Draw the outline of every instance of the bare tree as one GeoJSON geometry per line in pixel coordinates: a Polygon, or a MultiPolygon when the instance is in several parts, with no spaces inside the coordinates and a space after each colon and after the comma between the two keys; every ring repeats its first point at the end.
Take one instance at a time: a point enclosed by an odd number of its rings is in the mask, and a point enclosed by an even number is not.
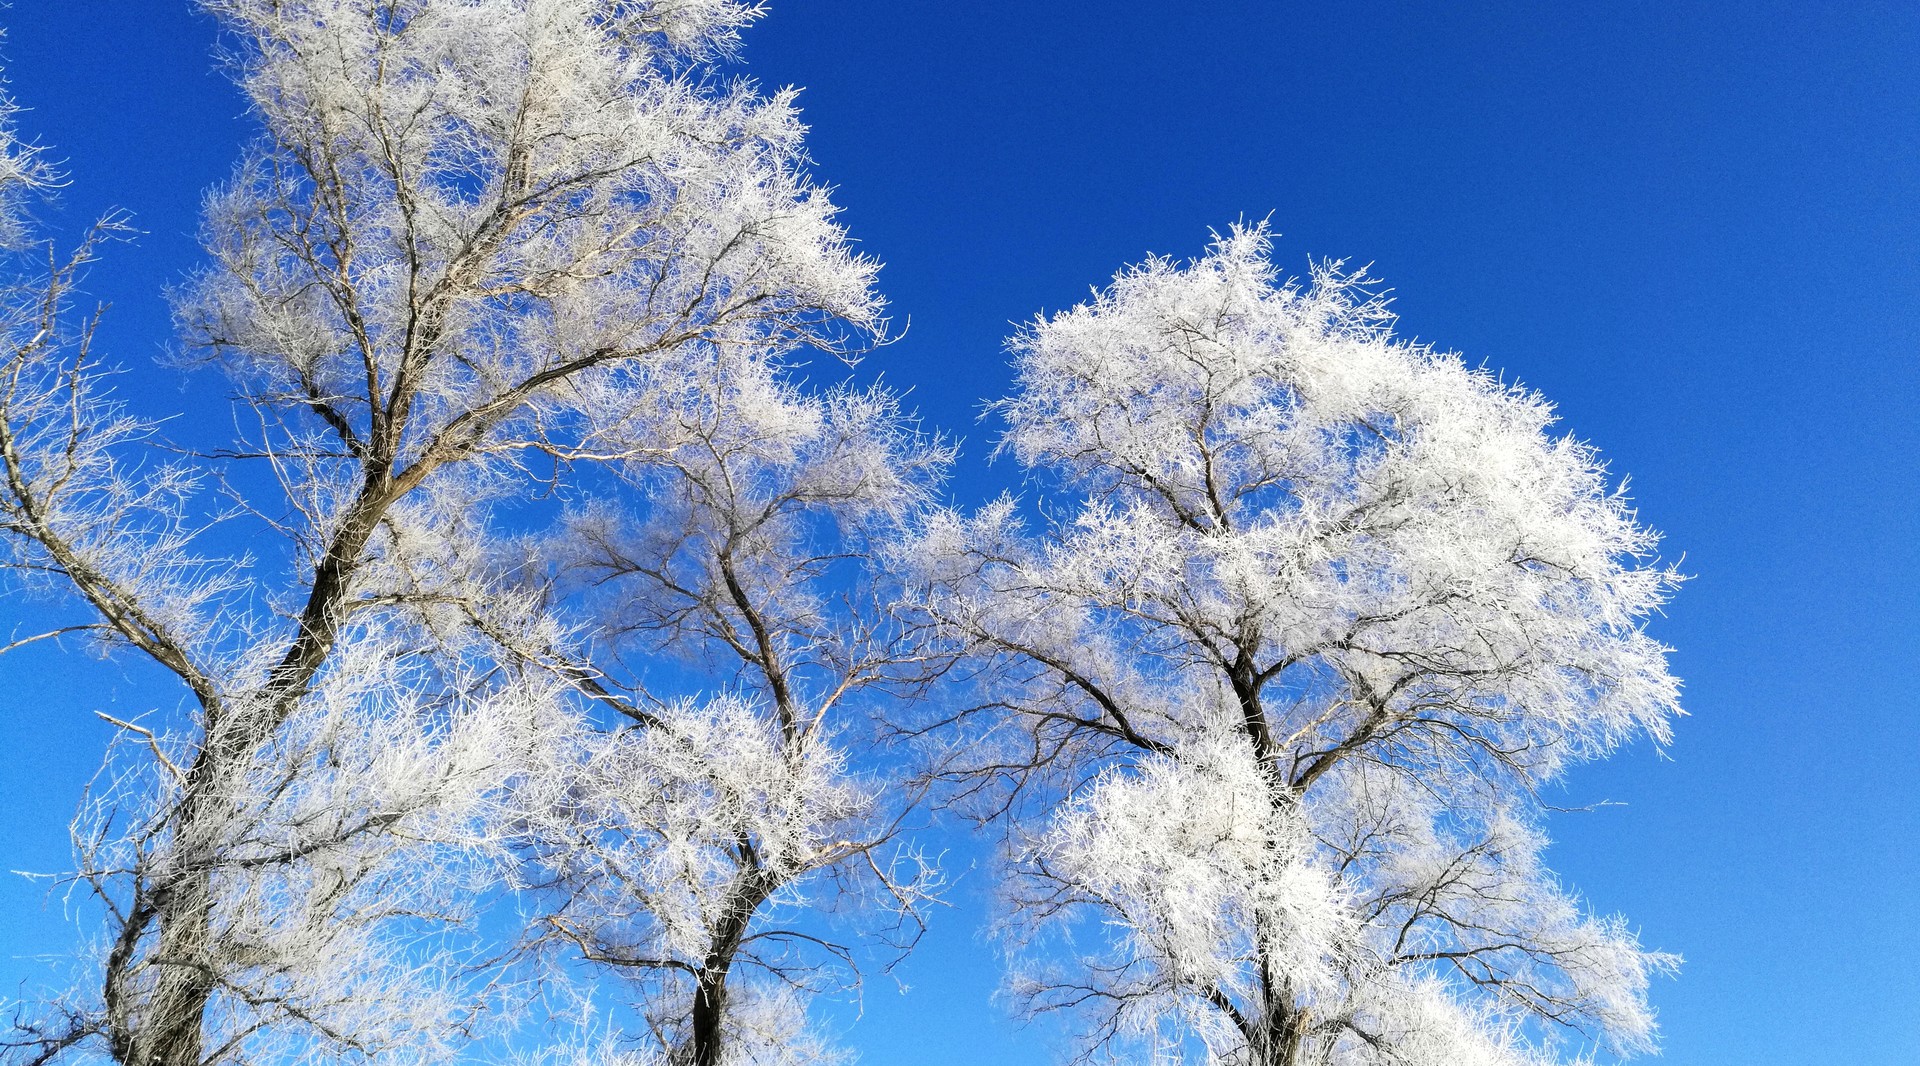
{"type": "Polygon", "coordinates": [[[871,264],[849,253],[825,195],[807,182],[791,96],[763,97],[703,72],[760,8],[731,0],[608,4],[591,0],[206,0],[232,36],[232,67],[266,128],[229,185],[208,200],[205,239],[215,264],[180,295],[177,314],[192,350],[226,375],[251,426],[216,460],[160,462],[151,425],[120,413],[90,365],[84,331],[61,326],[75,264],[12,290],[0,420],[7,567],[71,614],[47,634],[86,632],[112,651],[142,655],[179,682],[189,713],[156,729],[131,721],[97,818],[81,820],[82,883],[96,889],[103,922],[97,993],[77,992],[20,1025],[9,1045],[23,1062],[90,1054],[140,1066],[430,1053],[460,1036],[474,1010],[431,943],[463,915],[458,867],[484,845],[474,797],[496,792],[544,745],[545,715],[596,690],[588,677],[528,669],[521,647],[563,647],[573,636],[542,614],[502,525],[522,523],[529,497],[583,477],[581,468],[655,447],[626,432],[674,403],[671,367],[744,347],[777,355],[806,343],[836,347],[878,325],[871,264]],[[258,558],[218,558],[214,547],[251,533],[258,558]],[[227,505],[194,491],[216,474],[227,505]]]}
{"type": "Polygon", "coordinates": [[[1232,1064],[1513,1063],[1551,1054],[1562,1026],[1624,1053],[1653,1047],[1647,980],[1676,961],[1642,949],[1620,919],[1591,914],[1540,865],[1540,789],[1572,762],[1605,754],[1637,734],[1665,740],[1678,688],[1642,624],[1677,581],[1587,445],[1551,434],[1548,404],[1442,352],[1392,339],[1383,302],[1330,264],[1304,284],[1276,281],[1264,228],[1235,229],[1190,265],[1157,258],[1123,272],[1089,303],[1035,322],[1013,341],[1019,390],[995,408],[1008,424],[1002,449],[1059,486],[1037,531],[1025,531],[1013,500],[936,519],[908,557],[924,567],[927,611],[990,665],[981,702],[938,724],[973,738],[942,771],[989,810],[1013,811],[1006,897],[1017,995],[1032,1011],[1080,1018],[1085,1049],[1232,1064]]]}

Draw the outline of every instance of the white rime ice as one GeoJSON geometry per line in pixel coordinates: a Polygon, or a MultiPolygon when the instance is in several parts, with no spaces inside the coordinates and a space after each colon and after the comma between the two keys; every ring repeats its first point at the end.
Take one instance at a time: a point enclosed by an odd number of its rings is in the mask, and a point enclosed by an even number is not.
{"type": "MultiPolygon", "coordinates": [[[[179,330],[212,389],[238,399],[237,434],[200,447],[231,459],[183,458],[108,394],[68,307],[89,247],[49,276],[23,265],[6,292],[0,362],[0,566],[42,598],[45,637],[90,636],[105,652],[143,658],[178,685],[171,712],[132,722],[78,828],[79,885],[98,946],[76,985],[20,1012],[0,1048],[10,1061],[103,1060],[146,1066],[443,1059],[479,1047],[527,992],[513,983],[526,952],[509,917],[480,914],[488,877],[517,876],[538,932],[579,931],[577,952],[657,919],[670,946],[717,911],[757,938],[757,908],[806,873],[878,885],[894,916],[916,914],[919,868],[888,842],[902,806],[841,781],[830,716],[900,658],[878,626],[842,631],[837,607],[797,596],[880,525],[854,496],[898,492],[944,464],[945,446],[921,443],[884,391],[798,395],[785,360],[805,345],[845,355],[882,328],[872,262],[851,253],[827,195],[809,180],[792,92],[767,95],[717,69],[761,6],[728,0],[203,0],[226,33],[229,67],[264,129],[204,210],[209,266],[176,295],[179,330]],[[658,494],[685,523],[667,556],[622,555],[641,574],[738,578],[724,600],[669,608],[687,626],[720,626],[774,597],[748,657],[763,683],[733,683],[734,668],[661,696],[640,689],[617,657],[660,600],[636,594],[635,616],[600,612],[565,537],[528,532],[576,525],[570,502],[596,497],[607,514],[641,515],[662,484],[745,476],[739,495],[658,494]],[[548,864],[565,821],[534,805],[557,753],[635,770],[628,780],[584,775],[604,850],[548,864]],[[636,887],[615,904],[595,871],[627,872],[621,834],[667,847],[644,860],[692,887],[636,887]],[[771,776],[701,791],[703,761],[725,756],[771,776]],[[751,874],[747,895],[711,871],[728,841],[751,874]],[[219,557],[244,538],[251,558],[219,557]]],[[[705,1023],[611,1035],[619,1048],[717,1062],[725,1046],[812,1046],[768,1019],[802,1017],[810,970],[842,960],[791,960],[760,938],[708,945],[677,1009],[705,1023]],[[769,987],[728,999],[720,956],[780,957],[769,987]]],[[[0,167],[1,238],[30,233],[19,210],[44,172],[7,126],[0,167]]]]}
{"type": "Polygon", "coordinates": [[[1641,628],[1677,581],[1587,445],[1552,433],[1548,404],[1444,352],[1394,339],[1383,300],[1330,264],[1303,283],[1277,281],[1264,228],[1235,228],[1191,264],[1156,258],[1121,273],[1090,302],[1034,322],[1014,339],[1017,391],[994,408],[1007,424],[1002,449],[1058,491],[1031,532],[1013,500],[935,517],[914,549],[928,614],[984,661],[979,703],[951,720],[973,740],[942,767],[972,800],[1015,812],[1006,895],[1016,997],[1032,1011],[1069,1013],[1091,1052],[1248,1065],[1536,1062],[1601,1046],[1624,1054],[1653,1048],[1647,981],[1676,960],[1644,949],[1621,919],[1594,914],[1542,866],[1539,790],[1567,767],[1641,735],[1663,742],[1679,704],[1664,652],[1641,628]]]}
{"type": "Polygon", "coordinates": [[[65,255],[49,254],[27,210],[57,179],[0,104],[0,564],[22,626],[0,652],[69,641],[139,666],[141,712],[106,714],[118,738],[76,821],[67,899],[91,934],[73,980],[10,1010],[0,1062],[155,1066],[507,1060],[713,1066],[796,1066],[844,1058],[809,1012],[914,945],[942,879],[909,833],[942,802],[1009,816],[1003,898],[1019,1003],[1075,1019],[1087,1054],[1232,1066],[1506,1066],[1654,1047],[1648,979],[1675,964],[1564,888],[1542,864],[1542,787],[1637,736],[1665,741],[1678,689],[1644,624],[1678,581],[1588,446],[1554,433],[1547,403],[1445,353],[1393,339],[1383,301],[1330,265],[1300,284],[1276,279],[1264,229],[1235,228],[1192,264],[1153,258],[1014,339],[1018,390],[997,405],[1005,453],[1054,493],[1030,517],[1009,497],[970,514],[935,506],[954,448],[921,428],[889,387],[849,385],[843,364],[885,339],[875,264],[853,252],[826,191],[809,179],[796,100],[725,74],[761,4],[747,0],[203,0],[262,133],[204,206],[205,268],[174,295],[191,380],[235,402],[235,430],[161,423],[111,395],[74,288],[118,216],[65,255]]]}

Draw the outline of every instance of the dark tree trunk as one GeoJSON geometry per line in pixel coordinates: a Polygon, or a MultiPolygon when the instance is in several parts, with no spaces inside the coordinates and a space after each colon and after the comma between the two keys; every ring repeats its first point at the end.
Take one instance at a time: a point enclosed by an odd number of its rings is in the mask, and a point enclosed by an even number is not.
{"type": "Polygon", "coordinates": [[[703,971],[698,982],[693,1003],[687,1059],[689,1066],[717,1066],[723,1037],[722,1024],[725,1015],[727,991],[725,969],[717,971],[703,971]]]}
{"type": "Polygon", "coordinates": [[[1272,1012],[1261,1027],[1257,1039],[1253,1042],[1251,1059],[1255,1066],[1306,1066],[1308,1016],[1304,1010],[1296,1012],[1281,1008],[1272,1012]]]}
{"type": "Polygon", "coordinates": [[[752,917],[773,889],[761,873],[744,874],[732,891],[724,915],[714,930],[710,947],[697,975],[688,1040],[684,1046],[686,1066],[717,1066],[726,1037],[724,1025],[728,1006],[728,978],[752,917]]]}
{"type": "Polygon", "coordinates": [[[134,1059],[125,1066],[201,1066],[204,1019],[213,990],[213,974],[204,961],[212,933],[212,887],[207,872],[195,871],[183,875],[169,887],[159,911],[160,933],[155,951],[146,963],[156,971],[155,986],[139,1036],[133,1041],[134,1059]]]}
{"type": "Polygon", "coordinates": [[[338,640],[347,590],[373,532],[392,497],[386,476],[369,473],[359,500],[316,570],[299,628],[283,658],[257,695],[266,712],[254,718],[228,720],[229,704],[208,693],[201,694],[206,736],[186,779],[174,829],[176,871],[165,881],[142,889],[108,961],[105,992],[111,1053],[122,1066],[202,1066],[205,1017],[216,983],[213,953],[213,872],[219,861],[217,845],[200,824],[203,806],[216,803],[223,768],[243,763],[288,717],[338,640]],[[137,949],[151,928],[158,942],[144,957],[137,949]],[[151,970],[150,989],[142,996],[136,969],[151,970]]]}

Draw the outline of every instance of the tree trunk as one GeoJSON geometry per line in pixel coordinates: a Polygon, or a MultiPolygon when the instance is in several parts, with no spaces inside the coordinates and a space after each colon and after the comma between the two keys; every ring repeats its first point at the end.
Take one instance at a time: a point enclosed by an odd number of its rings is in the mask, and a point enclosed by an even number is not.
{"type": "Polygon", "coordinates": [[[724,1041],[728,993],[727,983],[731,968],[753,915],[772,889],[758,874],[748,873],[736,883],[721,919],[714,930],[709,950],[698,972],[684,1059],[688,1066],[718,1066],[724,1041]]]}
{"type": "Polygon", "coordinates": [[[1307,1034],[1309,1019],[1307,1010],[1291,1011],[1279,1007],[1267,1018],[1251,1048],[1251,1062],[1257,1066],[1306,1066],[1307,1034]]]}
{"type": "Polygon", "coordinates": [[[203,1058],[203,1019],[216,982],[209,957],[213,917],[211,875],[204,866],[189,865],[167,883],[151,888],[140,886],[106,960],[103,994],[106,1034],[112,1059],[123,1066],[199,1066],[203,1058]],[[143,955],[140,945],[151,938],[158,942],[143,955]],[[150,981],[150,988],[141,988],[143,978],[150,981]]]}
{"type": "Polygon", "coordinates": [[[692,1008],[691,1027],[687,1057],[688,1066],[717,1066],[722,1042],[722,1023],[726,1010],[727,974],[725,966],[731,964],[729,959],[720,970],[703,970],[699,977],[692,1008]]]}
{"type": "Polygon", "coordinates": [[[158,909],[159,938],[155,951],[145,962],[155,970],[153,991],[132,1046],[132,1060],[124,1066],[201,1066],[204,1018],[213,987],[213,972],[205,957],[210,945],[212,921],[212,888],[210,875],[202,869],[181,874],[167,889],[158,909]]]}
{"type": "Polygon", "coordinates": [[[213,871],[218,862],[217,845],[203,838],[199,823],[203,804],[215,805],[223,767],[240,764],[284,722],[335,644],[343,614],[340,605],[386,504],[388,484],[383,473],[369,474],[358,501],[317,569],[297,634],[259,694],[269,713],[256,720],[227,721],[228,703],[202,695],[206,737],[183,785],[174,834],[176,871],[164,883],[154,886],[129,915],[128,926],[109,958],[106,985],[111,1049],[120,1066],[200,1066],[204,1051],[205,1014],[216,983],[213,950],[213,871]],[[139,996],[135,971],[144,967],[153,970],[151,993],[139,996]],[[157,928],[157,945],[143,957],[136,950],[149,925],[157,928]]]}

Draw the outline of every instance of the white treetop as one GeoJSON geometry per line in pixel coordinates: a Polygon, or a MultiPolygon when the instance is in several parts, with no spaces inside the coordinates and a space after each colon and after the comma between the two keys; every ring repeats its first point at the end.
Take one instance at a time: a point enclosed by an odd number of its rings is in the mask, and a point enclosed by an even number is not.
{"type": "Polygon", "coordinates": [[[1643,949],[1621,920],[1593,915],[1540,865],[1539,790],[1573,761],[1600,756],[1637,735],[1664,741],[1679,704],[1663,648],[1641,629],[1677,581],[1587,445],[1552,434],[1548,404],[1446,353],[1392,338],[1390,316],[1362,279],[1323,266],[1305,283],[1277,281],[1264,228],[1235,228],[1192,264],[1157,258],[1123,272],[1090,302],[1034,323],[1013,340],[1018,390],[995,407],[1008,426],[1002,448],[1061,488],[1036,532],[1025,530],[1012,500],[934,520],[916,551],[929,577],[928,610],[998,666],[983,705],[961,714],[990,754],[945,767],[966,788],[1018,811],[1007,890],[1012,941],[1025,962],[1013,985],[1033,1011],[1075,1011],[1092,1047],[1233,1064],[1523,1062],[1551,1053],[1562,1026],[1624,1053],[1653,1047],[1647,980],[1675,960],[1643,949]]]}
{"type": "MultiPolygon", "coordinates": [[[[0,386],[5,562],[67,617],[45,635],[81,631],[149,658],[182,683],[189,713],[146,725],[130,721],[107,789],[80,828],[81,882],[95,889],[102,929],[96,981],[23,1020],[6,1042],[27,1063],[78,1055],[146,1066],[436,1056],[470,1033],[480,1006],[446,942],[473,906],[473,863],[500,855],[489,802],[537,761],[573,705],[610,698],[533,578],[555,562],[526,556],[518,539],[541,500],[585,490],[593,465],[632,462],[679,445],[649,437],[694,401],[681,372],[749,349],[763,363],[806,343],[838,348],[878,327],[871,263],[850,254],[827,197],[807,180],[792,95],[763,96],[708,69],[760,7],[728,0],[205,0],[232,36],[232,68],[266,129],[230,183],[208,199],[204,237],[214,263],[177,300],[182,333],[245,404],[225,464],[159,461],[152,425],[121,413],[93,374],[82,329],[65,324],[74,265],[14,288],[0,386]],[[196,490],[216,469],[233,506],[216,522],[196,490]],[[213,558],[237,534],[251,534],[252,560],[213,558]]],[[[31,155],[10,142],[4,192],[32,177],[31,155]]]]}
{"type": "Polygon", "coordinates": [[[0,118],[0,564],[44,623],[2,648],[76,638],[178,685],[154,712],[107,715],[119,735],[73,826],[78,866],[64,881],[94,935],[78,981],[11,1019],[0,1060],[162,1066],[474,1060],[784,1066],[840,1059],[809,1007],[912,946],[941,878],[907,833],[931,802],[888,733],[913,732],[960,800],[1009,817],[1003,891],[1020,1003],[1078,1019],[1085,1054],[1227,1066],[1506,1066],[1654,1046],[1647,982],[1676,963],[1576,897],[1542,865],[1543,786],[1640,736],[1664,743],[1679,689],[1644,624],[1678,582],[1589,447],[1554,433],[1547,403],[1445,353],[1394,339],[1384,302],[1332,265],[1280,282],[1264,228],[1235,228],[1192,264],[1154,258],[1020,334],[1002,449],[1053,492],[1032,520],[1011,497],[969,514],[934,506],[953,447],[921,430],[888,387],[848,385],[840,365],[885,333],[873,262],[852,253],[827,195],[809,179],[794,98],[725,77],[755,0],[199,0],[228,32],[230,67],[264,129],[204,212],[209,264],[175,299],[189,360],[238,400],[238,433],[180,449],[111,395],[73,305],[79,277],[118,216],[64,257],[45,255],[24,208],[58,179],[0,118]],[[984,698],[925,728],[902,711],[958,661],[984,698]]]}
{"type": "Polygon", "coordinates": [[[543,926],[590,962],[631,979],[645,1023],[673,1061],[699,1066],[822,1062],[828,1047],[806,1030],[806,999],[856,979],[861,947],[838,940],[820,907],[879,915],[849,930],[879,940],[883,954],[910,946],[939,875],[897,837],[914,796],[872,756],[852,766],[842,742],[865,743],[897,697],[916,690],[933,670],[921,635],[894,622],[887,585],[866,563],[902,522],[926,506],[951,449],[916,432],[884,389],[802,390],[786,369],[750,349],[674,372],[683,398],[669,424],[647,430],[648,456],[622,469],[644,492],[618,509],[601,503],[577,512],[563,530],[568,577],[600,636],[594,687],[622,727],[606,731],[586,719],[519,791],[511,816],[523,825],[551,906],[543,926]],[[654,665],[628,671],[626,659],[654,665]]]}

